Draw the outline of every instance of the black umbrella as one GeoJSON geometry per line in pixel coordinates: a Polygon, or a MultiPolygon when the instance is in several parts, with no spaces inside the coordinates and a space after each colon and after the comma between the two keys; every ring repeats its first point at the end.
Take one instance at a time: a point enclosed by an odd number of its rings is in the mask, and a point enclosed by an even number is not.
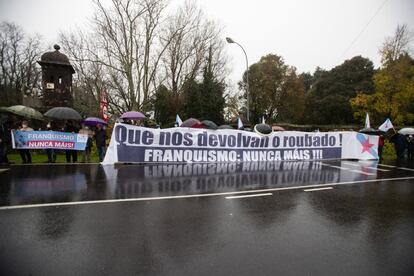
{"type": "Polygon", "coordinates": [[[8,111],[13,114],[30,119],[43,120],[43,115],[38,111],[30,107],[25,106],[21,105],[16,105],[3,109],[6,111],[8,111]]]}
{"type": "Polygon", "coordinates": [[[229,125],[221,125],[217,128],[220,129],[233,129],[233,127],[229,125]]]}
{"type": "Polygon", "coordinates": [[[212,129],[214,130],[218,128],[218,127],[213,121],[209,120],[204,120],[201,122],[206,129],[212,129]]]}
{"type": "Polygon", "coordinates": [[[44,115],[45,116],[53,119],[64,120],[81,120],[82,118],[80,114],[75,110],[71,108],[67,107],[54,107],[46,112],[44,115]]]}
{"type": "Polygon", "coordinates": [[[386,132],[379,130],[378,130],[371,128],[364,128],[359,131],[361,133],[367,134],[378,135],[383,134],[386,132]]]}
{"type": "Polygon", "coordinates": [[[265,124],[256,124],[254,128],[254,132],[259,133],[257,134],[267,135],[271,133],[272,133],[272,129],[269,125],[265,124]]]}

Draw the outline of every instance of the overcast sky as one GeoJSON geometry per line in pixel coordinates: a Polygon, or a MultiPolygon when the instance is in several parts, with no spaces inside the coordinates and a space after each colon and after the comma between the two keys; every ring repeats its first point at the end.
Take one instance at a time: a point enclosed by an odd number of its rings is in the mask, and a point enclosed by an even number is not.
{"type": "MultiPolygon", "coordinates": [[[[273,53],[283,56],[287,64],[295,66],[299,72],[314,71],[317,66],[329,69],[356,55],[361,55],[369,58],[374,62],[375,66],[379,66],[379,60],[378,49],[386,36],[392,35],[398,24],[406,24],[414,32],[414,0],[284,0],[198,0],[199,4],[211,18],[219,22],[224,27],[223,40],[227,35],[240,43],[246,50],[250,64],[257,62],[260,57],[269,53],[273,53]]],[[[82,0],[0,0],[0,21],[6,20],[14,22],[22,26],[27,33],[37,32],[43,36],[45,45],[50,46],[56,43],[58,30],[71,30],[77,25],[81,26],[87,24],[87,18],[91,16],[93,9],[92,1],[82,0]]],[[[230,78],[235,82],[239,80],[245,67],[245,59],[242,51],[236,44],[228,44],[227,51],[231,60],[230,66],[232,70],[230,78]]],[[[171,0],[173,6],[181,3],[185,0],[171,0]]]]}

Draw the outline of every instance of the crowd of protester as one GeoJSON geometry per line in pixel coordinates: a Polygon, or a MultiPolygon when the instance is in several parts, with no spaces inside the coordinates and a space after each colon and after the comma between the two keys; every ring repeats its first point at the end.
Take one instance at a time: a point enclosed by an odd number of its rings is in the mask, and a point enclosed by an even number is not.
{"type": "MultiPolygon", "coordinates": [[[[54,122],[52,121],[43,127],[38,128],[38,130],[55,131],[61,131],[71,133],[77,133],[87,135],[87,140],[85,150],[81,151],[81,163],[91,162],[91,157],[92,149],[95,145],[99,160],[101,163],[105,157],[107,141],[107,131],[105,126],[101,124],[90,127],[83,124],[80,125],[75,121],[54,122]]],[[[1,122],[0,133],[0,164],[10,164],[7,155],[11,148],[11,130],[15,129],[22,131],[32,131],[33,129],[27,121],[21,121],[18,126],[14,126],[8,121],[1,122]]],[[[407,158],[413,161],[414,157],[414,135],[403,135],[396,132],[389,138],[390,142],[394,144],[395,152],[397,159],[400,160],[407,158]]],[[[29,149],[18,149],[23,165],[32,163],[32,157],[29,149]]],[[[78,150],[65,150],[66,163],[78,163],[78,150]]],[[[46,149],[47,163],[56,163],[57,155],[58,150],[52,149],[46,149]]],[[[381,161],[382,155],[385,137],[379,134],[378,154],[381,161]]],[[[239,128],[246,131],[267,131],[267,128],[263,128],[262,124],[257,124],[253,130],[246,128],[239,128]]],[[[124,121],[124,123],[132,124],[136,125],[138,121],[124,121]]],[[[270,127],[270,132],[273,130],[270,127]]],[[[156,127],[159,128],[158,124],[156,127]]]]}
{"type": "MultiPolygon", "coordinates": [[[[87,135],[87,140],[85,150],[81,151],[81,163],[91,162],[91,155],[93,146],[95,143],[98,153],[100,162],[103,160],[106,150],[107,132],[103,125],[99,124],[95,127],[91,128],[83,124],[79,125],[77,122],[73,121],[58,122],[50,121],[43,127],[36,128],[36,130],[49,131],[59,131],[71,133],[77,133],[87,135]]],[[[2,121],[0,128],[0,164],[11,164],[8,155],[12,148],[11,130],[28,131],[32,131],[35,129],[29,125],[28,121],[24,120],[19,123],[20,124],[15,125],[10,121],[2,121]]],[[[27,149],[17,149],[21,158],[21,162],[24,164],[28,164],[32,163],[32,157],[31,150],[27,149]]],[[[64,150],[66,161],[68,163],[78,163],[78,150],[64,150]]],[[[47,157],[47,163],[56,163],[57,158],[57,154],[60,150],[50,148],[44,150],[47,157]]]]}

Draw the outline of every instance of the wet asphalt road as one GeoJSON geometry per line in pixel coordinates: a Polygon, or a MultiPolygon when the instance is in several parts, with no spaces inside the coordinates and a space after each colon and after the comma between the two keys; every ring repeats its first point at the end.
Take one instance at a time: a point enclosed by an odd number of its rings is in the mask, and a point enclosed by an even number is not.
{"type": "Polygon", "coordinates": [[[414,275],[414,165],[407,162],[378,165],[374,162],[324,161],[320,162],[298,162],[227,164],[212,164],[103,166],[97,165],[13,166],[10,170],[0,171],[0,275],[268,275],[414,275]],[[227,196],[263,195],[257,197],[228,199],[227,196]],[[333,189],[307,192],[303,189],[318,187],[333,189]]]}

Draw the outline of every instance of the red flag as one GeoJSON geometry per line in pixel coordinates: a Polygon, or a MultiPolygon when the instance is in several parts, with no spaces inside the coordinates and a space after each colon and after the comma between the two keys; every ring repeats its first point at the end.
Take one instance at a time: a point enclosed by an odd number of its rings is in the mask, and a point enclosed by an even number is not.
{"type": "Polygon", "coordinates": [[[107,93],[104,89],[101,93],[100,105],[100,109],[103,120],[108,121],[109,117],[108,110],[108,106],[107,93]]]}

